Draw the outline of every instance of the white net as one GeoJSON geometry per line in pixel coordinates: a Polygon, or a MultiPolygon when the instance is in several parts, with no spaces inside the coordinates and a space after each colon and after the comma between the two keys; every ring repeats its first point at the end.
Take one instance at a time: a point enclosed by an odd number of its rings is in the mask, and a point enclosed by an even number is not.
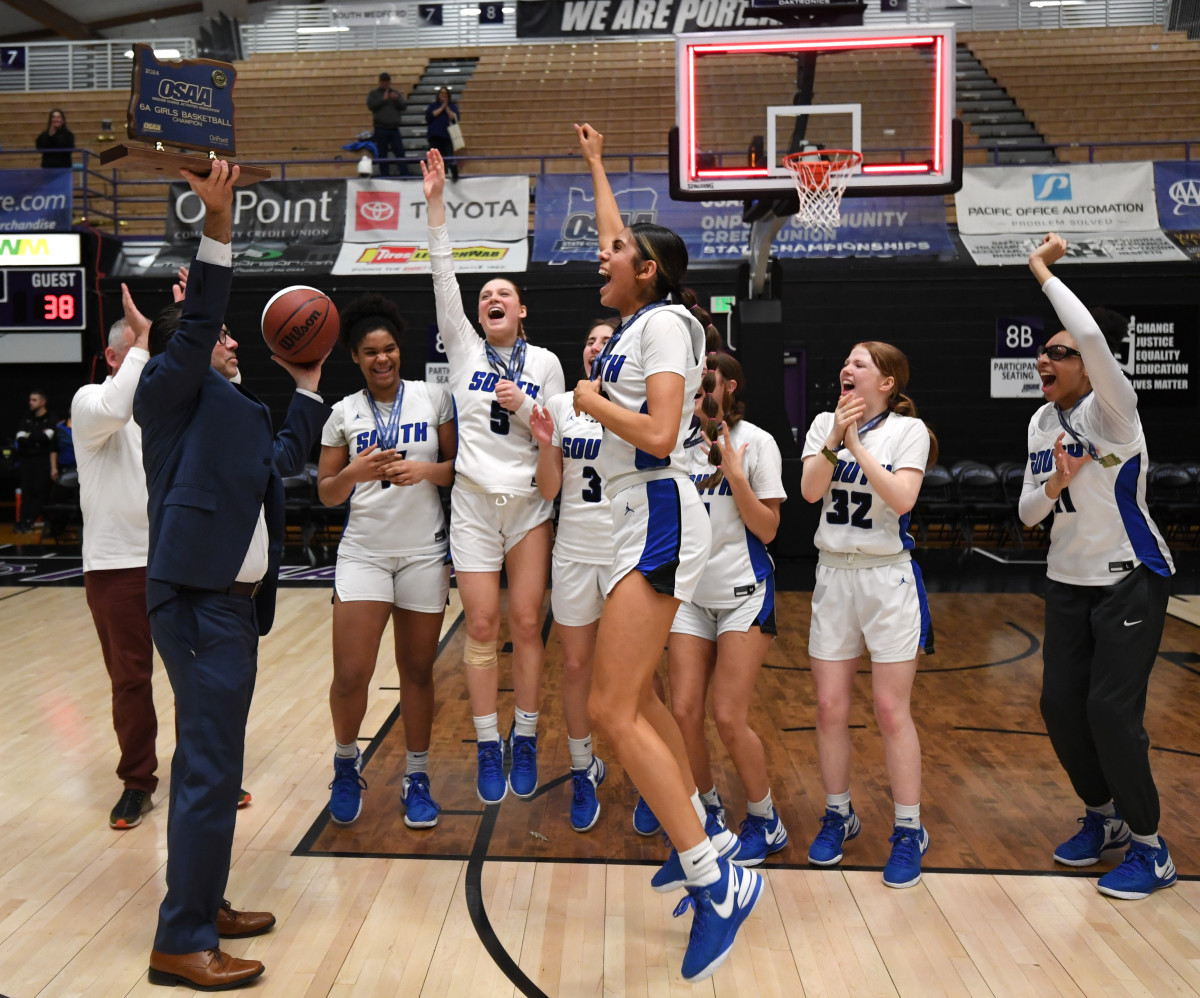
{"type": "Polygon", "coordinates": [[[790,173],[799,198],[799,207],[795,217],[800,224],[822,230],[832,239],[840,223],[840,203],[849,178],[861,163],[862,153],[846,150],[820,150],[791,154],[783,158],[783,163],[790,173]]]}

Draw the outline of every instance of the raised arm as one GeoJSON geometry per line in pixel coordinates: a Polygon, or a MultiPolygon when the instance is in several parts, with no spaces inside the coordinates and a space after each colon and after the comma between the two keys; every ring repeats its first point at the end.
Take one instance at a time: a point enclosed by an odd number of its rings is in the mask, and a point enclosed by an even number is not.
{"type": "Polygon", "coordinates": [[[612,189],[602,164],[604,136],[587,123],[573,126],[579,139],[580,149],[591,174],[595,203],[595,208],[600,250],[608,249],[624,227],[612,189]]]}
{"type": "Polygon", "coordinates": [[[1091,385],[1101,406],[1104,430],[1111,439],[1121,443],[1132,441],[1138,433],[1137,394],[1119,366],[1098,325],[1088,309],[1048,268],[1066,254],[1067,243],[1061,236],[1050,232],[1030,256],[1029,265],[1063,325],[1076,341],[1091,385]]]}
{"type": "Polygon", "coordinates": [[[462,303],[461,292],[454,272],[452,246],[447,228],[444,200],[445,170],[444,160],[438,150],[430,149],[425,160],[421,162],[428,231],[428,245],[435,295],[437,321],[446,355],[452,367],[460,366],[472,350],[478,350],[479,338],[465,313],[462,303]]]}

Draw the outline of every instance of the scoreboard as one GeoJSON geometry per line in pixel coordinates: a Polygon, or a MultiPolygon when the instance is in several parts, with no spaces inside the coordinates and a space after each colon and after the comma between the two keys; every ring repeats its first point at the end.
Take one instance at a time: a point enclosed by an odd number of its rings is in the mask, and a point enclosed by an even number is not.
{"type": "Polygon", "coordinates": [[[37,331],[83,331],[86,327],[86,311],[83,267],[65,268],[0,268],[0,332],[37,331]]]}

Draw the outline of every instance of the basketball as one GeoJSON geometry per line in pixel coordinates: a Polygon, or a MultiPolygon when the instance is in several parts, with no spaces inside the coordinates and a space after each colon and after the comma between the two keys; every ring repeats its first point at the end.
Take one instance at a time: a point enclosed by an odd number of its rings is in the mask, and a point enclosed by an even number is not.
{"type": "Polygon", "coordinates": [[[333,302],[320,290],[306,286],[290,286],[274,294],[263,309],[261,324],[263,337],[272,353],[291,362],[305,364],[321,360],[332,348],[339,334],[339,317],[333,302]]]}

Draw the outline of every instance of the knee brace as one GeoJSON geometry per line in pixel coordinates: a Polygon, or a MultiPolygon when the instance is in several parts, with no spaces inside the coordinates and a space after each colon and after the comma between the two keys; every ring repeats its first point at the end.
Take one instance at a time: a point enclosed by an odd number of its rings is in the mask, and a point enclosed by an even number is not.
{"type": "Polygon", "coordinates": [[[467,667],[484,670],[498,667],[498,657],[495,641],[479,641],[467,636],[463,656],[463,661],[467,667]]]}

